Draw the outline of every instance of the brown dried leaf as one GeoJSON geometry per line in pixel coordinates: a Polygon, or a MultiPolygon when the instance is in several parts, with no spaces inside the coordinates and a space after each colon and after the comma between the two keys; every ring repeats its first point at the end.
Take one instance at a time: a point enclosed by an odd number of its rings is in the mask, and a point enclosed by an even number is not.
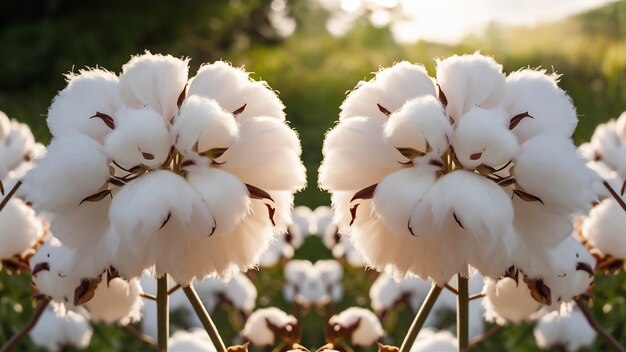
{"type": "MultiPolygon", "coordinates": [[[[624,180],[624,182],[621,188],[620,194],[623,196],[625,194],[626,190],[626,180],[624,180]]],[[[1,183],[0,185],[1,187],[1,183]]]]}
{"type": "Polygon", "coordinates": [[[159,228],[160,229],[162,229],[169,221],[171,217],[172,213],[170,212],[169,211],[165,219],[159,228]]]}
{"type": "Polygon", "coordinates": [[[511,130],[515,128],[524,118],[529,117],[533,119],[535,118],[528,114],[528,112],[523,112],[511,118],[509,125],[509,130],[511,130]]]}
{"type": "Polygon", "coordinates": [[[412,160],[416,158],[417,157],[421,157],[425,155],[427,153],[425,153],[413,148],[404,147],[402,148],[395,148],[406,158],[412,160]]]}
{"type": "Polygon", "coordinates": [[[463,229],[464,229],[464,227],[461,222],[458,218],[455,212],[452,213],[454,219],[459,226],[463,229]]]}
{"type": "Polygon", "coordinates": [[[478,152],[480,153],[475,153],[470,155],[470,160],[477,160],[481,158],[482,154],[482,152],[478,152]]]}
{"type": "Polygon", "coordinates": [[[198,154],[207,157],[212,160],[214,160],[218,158],[224,154],[228,149],[229,148],[213,148],[198,154]]]}
{"type": "Polygon", "coordinates": [[[250,343],[251,342],[247,342],[241,345],[236,345],[227,347],[227,352],[248,352],[248,347],[250,343]]]}
{"type": "MultiPolygon", "coordinates": [[[[187,89],[188,85],[186,83],[182,90],[177,99],[177,107],[180,109],[183,103],[186,98],[187,93],[187,89]]],[[[172,120],[173,122],[173,117],[172,120]]]]}
{"type": "Polygon", "coordinates": [[[355,193],[355,194],[351,200],[351,202],[357,200],[361,200],[372,199],[374,196],[374,194],[378,184],[373,184],[355,193]]]}
{"type": "Polygon", "coordinates": [[[149,160],[154,160],[155,156],[152,154],[144,152],[142,152],[142,155],[144,159],[149,160]]]}
{"type": "Polygon", "coordinates": [[[250,198],[253,199],[257,199],[262,200],[266,199],[269,200],[273,202],[274,201],[270,194],[267,192],[255,186],[249,184],[245,184],[249,193],[250,198]]]}
{"type": "Polygon", "coordinates": [[[383,114],[387,116],[391,115],[391,112],[387,109],[381,105],[377,103],[378,108],[383,114]]]}
{"type": "Polygon", "coordinates": [[[96,202],[101,200],[108,196],[112,196],[111,190],[106,190],[102,191],[89,196],[83,199],[79,204],[79,205],[83,203],[84,202],[96,202]]]}
{"type": "MultiPolygon", "coordinates": [[[[272,205],[266,204],[265,204],[268,210],[269,214],[269,218],[273,226],[276,226],[275,219],[274,221],[274,216],[276,209],[271,206],[272,205]]],[[[214,227],[213,232],[215,229],[214,227]]],[[[212,231],[211,236],[213,233],[212,231]]]]}
{"type": "Polygon", "coordinates": [[[0,194],[3,195],[4,195],[5,191],[4,192],[4,187],[2,182],[0,179],[0,194]]]}
{"type": "Polygon", "coordinates": [[[502,187],[507,187],[511,185],[516,183],[516,181],[515,179],[511,177],[512,178],[506,178],[501,180],[497,182],[498,185],[502,187]]]}
{"type": "Polygon", "coordinates": [[[358,206],[359,206],[359,203],[350,208],[351,220],[349,224],[351,226],[354,222],[356,218],[358,206]]]}
{"type": "Polygon", "coordinates": [[[440,102],[443,106],[445,108],[447,107],[448,103],[447,97],[446,96],[441,88],[442,87],[438,84],[436,85],[437,91],[437,97],[440,102]]]}
{"type": "Polygon", "coordinates": [[[538,197],[529,193],[516,189],[514,191],[513,189],[513,194],[518,196],[521,199],[528,202],[537,201],[541,203],[542,204],[544,204],[544,202],[538,197]]]}
{"type": "Polygon", "coordinates": [[[547,305],[551,305],[551,289],[547,286],[545,284],[542,279],[533,279],[524,277],[524,281],[527,285],[531,292],[531,297],[538,302],[547,305]]]}
{"type": "Polygon", "coordinates": [[[400,350],[398,347],[389,345],[384,345],[380,343],[378,343],[378,352],[399,352],[400,350]]]}
{"type": "Polygon", "coordinates": [[[576,269],[577,271],[581,270],[586,272],[590,275],[593,276],[594,272],[592,267],[587,263],[582,262],[578,262],[576,265],[576,269]]]}
{"type": "Polygon", "coordinates": [[[247,103],[245,104],[239,108],[232,112],[232,114],[236,117],[240,114],[244,112],[247,105],[247,103]]]}
{"type": "Polygon", "coordinates": [[[126,181],[120,178],[113,176],[109,178],[109,183],[110,183],[116,186],[121,187],[125,185],[126,185],[126,181]]]}
{"type": "Polygon", "coordinates": [[[102,280],[101,278],[93,278],[91,279],[81,279],[80,285],[75,289],[74,294],[74,298],[73,303],[77,306],[81,305],[87,302],[93,298],[96,289],[98,285],[102,280]]]}
{"type": "Polygon", "coordinates": [[[42,271],[48,271],[50,270],[49,263],[47,262],[42,262],[35,265],[31,273],[32,276],[34,276],[38,273],[42,271]]]}
{"type": "Polygon", "coordinates": [[[110,129],[114,129],[115,127],[114,119],[110,116],[106,114],[99,112],[95,112],[97,113],[89,118],[91,119],[95,117],[100,118],[110,129]]]}

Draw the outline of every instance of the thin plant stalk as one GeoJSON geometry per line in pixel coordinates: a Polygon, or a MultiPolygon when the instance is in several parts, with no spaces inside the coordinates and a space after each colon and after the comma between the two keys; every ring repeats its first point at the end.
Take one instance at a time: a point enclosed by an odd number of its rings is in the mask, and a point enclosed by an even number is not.
{"type": "Polygon", "coordinates": [[[419,332],[423,326],[437,299],[442,291],[444,287],[437,286],[434,282],[425,300],[421,306],[418,312],[405,337],[400,349],[400,352],[409,352],[415,341],[419,332]]]}
{"type": "Polygon", "coordinates": [[[602,182],[605,187],[622,208],[625,212],[626,210],[626,203],[621,197],[610,185],[606,180],[602,180],[604,181],[602,182]]]}
{"type": "Polygon", "coordinates": [[[216,327],[207,311],[198,296],[195,290],[191,284],[188,286],[182,288],[189,301],[192,305],[198,317],[201,321],[210,338],[218,352],[226,352],[226,348],[222,340],[216,327]]]}
{"type": "Polygon", "coordinates": [[[577,305],[589,323],[592,328],[598,333],[611,348],[614,352],[626,352],[626,349],[607,331],[594,319],[592,312],[590,308],[585,301],[579,298],[575,299],[577,305]]]}
{"type": "Polygon", "coordinates": [[[457,291],[458,289],[457,302],[457,330],[458,350],[461,352],[469,351],[469,302],[468,279],[457,273],[458,280],[457,291]]]}
{"type": "Polygon", "coordinates": [[[18,181],[8,193],[2,200],[2,202],[0,202],[0,212],[4,208],[9,201],[14,195],[22,184],[22,180],[18,181]]]}
{"type": "Polygon", "coordinates": [[[168,291],[168,284],[167,273],[157,279],[157,295],[156,299],[157,307],[157,321],[158,333],[157,342],[158,350],[162,352],[168,352],[169,326],[169,297],[167,293],[168,291]]]}
{"type": "Polygon", "coordinates": [[[17,345],[32,329],[37,323],[43,313],[50,302],[50,299],[46,298],[40,304],[35,311],[33,316],[27,325],[25,326],[8,341],[0,350],[0,352],[8,352],[13,350],[17,345]]]}

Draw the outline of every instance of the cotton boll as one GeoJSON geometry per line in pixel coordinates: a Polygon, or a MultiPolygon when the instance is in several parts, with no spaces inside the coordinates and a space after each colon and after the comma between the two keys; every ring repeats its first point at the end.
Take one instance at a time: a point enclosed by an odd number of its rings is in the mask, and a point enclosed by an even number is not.
{"type": "Polygon", "coordinates": [[[54,139],[48,148],[46,156],[38,161],[35,167],[24,177],[22,189],[27,199],[33,203],[33,207],[37,210],[43,210],[51,212],[78,207],[82,200],[100,191],[102,186],[106,183],[109,177],[109,170],[107,158],[98,142],[86,136],[76,134],[65,138],[54,139]]]}
{"type": "Polygon", "coordinates": [[[502,66],[492,58],[477,53],[459,56],[455,55],[442,60],[438,60],[436,70],[437,82],[447,99],[448,104],[446,108],[447,113],[456,121],[473,106],[478,106],[487,109],[497,106],[500,102],[505,85],[505,77],[502,71],[502,66]]]}
{"type": "Polygon", "coordinates": [[[252,281],[248,277],[241,273],[238,273],[225,285],[225,295],[229,302],[237,309],[243,312],[250,313],[254,308],[257,295],[257,290],[252,281]]]}
{"type": "Polygon", "coordinates": [[[21,200],[17,198],[12,198],[0,212],[0,227],[3,231],[0,231],[0,259],[8,259],[15,255],[19,255],[31,247],[43,236],[44,232],[42,221],[36,216],[34,211],[21,200]]]}
{"type": "Polygon", "coordinates": [[[30,332],[30,339],[37,345],[51,351],[60,351],[68,348],[83,349],[89,346],[93,332],[93,330],[86,318],[72,311],[65,311],[62,306],[53,304],[45,310],[35,326],[30,332]]]}
{"type": "Polygon", "coordinates": [[[230,146],[236,138],[238,131],[238,127],[232,114],[223,110],[215,100],[209,99],[195,95],[189,97],[182,106],[179,114],[175,119],[172,128],[172,133],[177,149],[187,154],[191,153],[194,147],[197,147],[197,152],[202,153],[214,148],[226,148],[230,146]]]}
{"type": "Polygon", "coordinates": [[[48,111],[47,123],[52,135],[58,137],[79,133],[86,135],[102,143],[112,129],[99,118],[91,118],[99,113],[115,118],[115,113],[122,105],[118,78],[114,73],[101,69],[90,69],[88,70],[80,70],[78,75],[71,73],[66,76],[68,84],[54,99],[48,111]]]}
{"type": "Polygon", "coordinates": [[[241,333],[244,338],[255,346],[260,347],[274,346],[277,338],[268,326],[268,322],[278,328],[292,327],[296,325],[297,321],[293,316],[289,315],[277,308],[273,307],[258,309],[249,316],[241,333]]]}
{"type": "Polygon", "coordinates": [[[375,312],[380,313],[390,309],[399,301],[402,296],[402,291],[401,291],[398,283],[389,275],[385,273],[381,273],[376,279],[370,288],[369,294],[372,308],[375,312]]]}
{"type": "Polygon", "coordinates": [[[374,211],[389,228],[393,233],[411,235],[408,225],[411,217],[416,207],[420,202],[428,190],[435,184],[436,178],[435,173],[429,170],[423,170],[420,168],[408,168],[393,173],[385,177],[378,185],[375,189],[373,207],[374,211]]]}
{"type": "Polygon", "coordinates": [[[202,66],[195,77],[190,80],[188,95],[192,96],[196,95],[216,100],[226,111],[234,112],[244,107],[242,111],[237,115],[238,119],[250,117],[266,116],[276,118],[281,121],[285,119],[284,106],[274,91],[270,89],[266,82],[252,80],[243,69],[235,68],[223,61],[216,62],[202,66]]]}
{"type": "Polygon", "coordinates": [[[457,345],[458,345],[456,338],[448,331],[438,331],[428,328],[424,328],[419,333],[410,351],[413,352],[427,352],[431,351],[444,352],[454,352],[458,349],[457,345]]]}
{"type": "Polygon", "coordinates": [[[164,122],[168,122],[178,111],[177,101],[187,82],[188,68],[189,59],[183,60],[167,55],[152,54],[147,51],[144,55],[133,56],[129,62],[122,66],[122,72],[119,77],[119,85],[123,101],[132,108],[138,109],[148,106],[162,116],[164,122]]]}
{"type": "Polygon", "coordinates": [[[143,301],[139,295],[141,288],[138,279],[132,279],[128,281],[118,278],[114,278],[109,281],[104,281],[99,284],[95,291],[94,297],[84,305],[89,312],[90,319],[94,321],[101,321],[109,324],[117,322],[123,326],[140,319],[140,311],[143,305],[143,301]]]}
{"type": "Polygon", "coordinates": [[[356,307],[351,307],[336,315],[332,316],[329,320],[329,324],[333,325],[337,325],[344,329],[350,329],[354,324],[358,324],[348,337],[353,345],[361,347],[366,347],[370,346],[385,335],[385,333],[377,316],[367,309],[356,307]]]}
{"type": "Polygon", "coordinates": [[[318,206],[313,212],[310,216],[311,223],[310,224],[310,233],[320,235],[325,235],[328,230],[332,227],[334,230],[335,226],[333,224],[333,215],[332,208],[328,206],[318,206]]]}
{"type": "Polygon", "coordinates": [[[467,168],[475,168],[482,164],[495,168],[510,161],[517,154],[519,147],[515,135],[508,130],[506,112],[500,108],[487,110],[477,107],[471,107],[468,112],[464,114],[458,123],[451,140],[456,155],[463,166],[467,168]]]}
{"type": "Polygon", "coordinates": [[[169,350],[172,352],[216,352],[217,350],[211,341],[205,330],[199,329],[194,329],[187,331],[181,330],[177,331],[170,337],[169,344],[169,350]]]}
{"type": "Polygon", "coordinates": [[[600,202],[600,204],[593,208],[583,222],[582,235],[593,247],[599,249],[602,253],[611,255],[617,258],[626,259],[626,239],[623,232],[626,227],[626,215],[623,210],[614,199],[608,198],[600,202]]]}
{"type": "Polygon", "coordinates": [[[315,233],[310,230],[315,227],[315,216],[311,210],[311,209],[305,206],[299,206],[294,208],[292,212],[292,219],[293,223],[289,227],[289,243],[295,248],[299,248],[302,244],[306,236],[312,233],[315,233]]]}
{"type": "Polygon", "coordinates": [[[486,294],[482,302],[485,309],[485,319],[490,322],[494,322],[500,325],[504,325],[509,322],[514,323],[518,323],[528,319],[540,308],[540,304],[531,297],[530,289],[523,283],[519,283],[510,278],[505,278],[498,280],[486,278],[483,290],[486,294]]]}
{"type": "Polygon", "coordinates": [[[580,157],[587,162],[593,161],[596,157],[596,152],[594,147],[590,142],[587,142],[580,144],[577,149],[577,152],[580,157]]]}
{"type": "Polygon", "coordinates": [[[566,351],[572,352],[591,345],[595,339],[596,333],[587,321],[582,312],[575,307],[568,312],[564,312],[555,311],[545,315],[538,322],[533,332],[538,346],[543,349],[549,349],[559,346],[563,346],[566,351]]]}
{"type": "Polygon", "coordinates": [[[11,128],[11,122],[9,118],[4,112],[0,111],[0,139],[4,139],[9,135],[11,128]]]}
{"type": "Polygon", "coordinates": [[[512,73],[507,77],[503,105],[511,117],[527,112],[533,118],[525,118],[512,130],[518,137],[520,144],[533,137],[543,133],[547,133],[567,138],[571,137],[578,121],[575,109],[569,96],[557,85],[560,75],[556,74],[547,75],[545,70],[523,69],[512,73]]]}
{"type": "Polygon", "coordinates": [[[141,165],[144,165],[152,169],[157,169],[164,163],[168,156],[172,142],[167,128],[160,115],[150,108],[136,109],[138,110],[128,109],[122,110],[118,112],[117,126],[114,131],[110,133],[105,142],[105,149],[110,158],[126,169],[128,170],[141,165]]]}
{"type": "Polygon", "coordinates": [[[618,136],[624,141],[626,141],[626,112],[623,112],[618,118],[615,123],[615,130],[618,136]]]}
{"type": "Polygon", "coordinates": [[[226,150],[222,156],[215,160],[219,163],[217,167],[238,177],[244,182],[268,191],[273,190],[288,190],[293,192],[302,188],[306,181],[305,169],[300,160],[301,149],[297,134],[282,121],[268,117],[251,117],[239,121],[239,139],[226,150]]]}
{"type": "Polygon", "coordinates": [[[596,129],[591,139],[591,143],[596,153],[596,158],[607,164],[616,171],[622,175],[626,174],[626,167],[623,161],[626,159],[626,145],[620,138],[616,132],[616,123],[610,120],[608,123],[600,124],[596,129]]]}
{"type": "Polygon", "coordinates": [[[339,262],[335,260],[319,260],[314,264],[314,269],[320,273],[322,279],[327,285],[331,285],[340,284],[343,274],[343,268],[339,262]]]}
{"type": "Polygon", "coordinates": [[[341,105],[340,121],[350,117],[385,117],[384,113],[380,109],[377,104],[388,110],[389,112],[393,112],[400,108],[405,102],[411,99],[427,95],[435,96],[435,92],[434,85],[423,66],[413,64],[403,61],[389,68],[384,68],[377,72],[373,80],[365,82],[360,82],[341,105]]]}
{"type": "Polygon", "coordinates": [[[10,129],[7,136],[4,139],[0,138],[0,178],[4,178],[10,171],[18,167],[30,157],[30,152],[34,145],[34,138],[30,130],[27,125],[14,121],[10,121],[10,129]]]}
{"type": "Polygon", "coordinates": [[[259,260],[259,265],[265,268],[272,267],[278,263],[279,263],[281,259],[286,258],[288,259],[292,257],[294,253],[294,249],[290,245],[285,242],[284,236],[277,236],[270,244],[266,251],[262,254],[259,260]]]}
{"type": "Polygon", "coordinates": [[[86,201],[78,206],[56,211],[50,220],[50,230],[62,240],[64,244],[79,250],[93,248],[95,244],[105,240],[110,227],[109,219],[107,215],[112,201],[110,197],[106,197],[98,201],[94,202],[86,201]]]}

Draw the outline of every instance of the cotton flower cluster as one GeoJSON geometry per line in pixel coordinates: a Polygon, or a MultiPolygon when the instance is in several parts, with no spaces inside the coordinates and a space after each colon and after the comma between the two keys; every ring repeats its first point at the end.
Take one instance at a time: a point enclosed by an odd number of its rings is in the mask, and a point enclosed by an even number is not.
{"type": "Polygon", "coordinates": [[[243,338],[258,347],[269,347],[275,345],[277,341],[281,340],[287,343],[294,343],[299,339],[300,327],[298,322],[295,317],[287,314],[279,309],[274,307],[258,309],[250,315],[241,334],[243,338]]]}
{"type": "Polygon", "coordinates": [[[355,346],[362,347],[368,347],[372,345],[382,338],[385,333],[377,316],[372,312],[366,309],[358,307],[350,307],[344,311],[331,317],[328,322],[327,334],[327,338],[331,343],[336,344],[341,338],[345,339],[355,346]]]}
{"type": "Polygon", "coordinates": [[[406,304],[412,311],[416,312],[418,311],[430,288],[430,284],[416,277],[407,277],[398,282],[389,274],[382,272],[376,279],[370,288],[369,294],[372,308],[380,317],[387,311],[391,309],[396,305],[402,303],[406,304]]]}
{"type": "Polygon", "coordinates": [[[575,109],[566,93],[557,86],[559,75],[524,68],[505,76],[501,66],[490,57],[474,54],[447,58],[437,62],[436,78],[430,78],[422,66],[402,62],[378,72],[373,80],[360,83],[342,104],[338,124],[327,135],[324,145],[324,160],[320,169],[320,185],[331,192],[336,221],[342,233],[348,233],[368,264],[380,270],[389,268],[398,278],[410,273],[443,285],[457,272],[467,277],[471,266],[492,279],[510,275],[523,281],[533,290],[533,298],[552,305],[582,293],[571,281],[574,273],[581,272],[590,284],[594,261],[585,248],[572,238],[572,216],[588,209],[596,196],[591,187],[598,178],[577,155],[571,137],[577,123],[575,109]]]}
{"type": "Polygon", "coordinates": [[[343,288],[341,281],[343,274],[343,269],[340,263],[335,260],[322,260],[318,261],[314,264],[307,260],[291,260],[284,266],[285,285],[283,289],[283,294],[287,302],[295,302],[305,307],[314,306],[322,306],[332,302],[337,302],[343,297],[343,288]]]}
{"type": "Polygon", "coordinates": [[[562,312],[554,311],[541,317],[534,329],[534,335],[538,346],[543,349],[551,349],[560,348],[565,351],[569,352],[573,352],[592,344],[595,339],[596,334],[585,318],[582,312],[575,308],[569,307],[562,312]]]}
{"type": "Polygon", "coordinates": [[[45,310],[35,326],[30,332],[30,339],[37,345],[42,347],[51,352],[62,351],[69,349],[84,349],[90,344],[93,330],[87,319],[80,314],[72,311],[66,311],[62,304],[53,304],[45,310]]]}
{"type": "Polygon", "coordinates": [[[270,267],[275,265],[282,259],[289,259],[293,257],[295,250],[299,248],[303,243],[306,236],[310,234],[309,223],[312,211],[307,206],[297,206],[292,212],[292,219],[293,223],[288,226],[286,232],[277,238],[271,243],[269,248],[261,255],[259,264],[263,267],[270,267]]]}
{"type": "Polygon", "coordinates": [[[40,266],[58,267],[65,277],[56,284],[71,292],[87,281],[87,291],[95,290],[97,280],[105,271],[118,273],[122,277],[137,277],[146,269],[153,267],[156,275],[170,274],[176,282],[184,285],[212,274],[225,278],[255,265],[275,234],[283,231],[289,223],[294,192],[302,188],[305,182],[305,172],[299,157],[301,151],[297,134],[286,124],[281,101],[265,83],[251,80],[246,72],[223,62],[203,65],[195,77],[188,80],[188,60],[147,53],[133,58],[123,66],[120,76],[102,69],[85,70],[67,76],[68,84],[55,98],[49,110],[47,122],[53,138],[46,155],[25,178],[23,188],[28,199],[36,210],[49,214],[51,230],[61,241],[40,266]]]}

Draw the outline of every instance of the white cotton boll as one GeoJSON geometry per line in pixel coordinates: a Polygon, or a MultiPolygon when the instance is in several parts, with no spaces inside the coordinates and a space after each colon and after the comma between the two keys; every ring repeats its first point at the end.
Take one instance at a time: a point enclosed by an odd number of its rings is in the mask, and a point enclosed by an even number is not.
{"type": "Polygon", "coordinates": [[[295,260],[291,260],[285,264],[283,271],[284,276],[287,282],[292,283],[296,283],[302,281],[306,276],[308,271],[313,268],[313,264],[308,260],[297,260],[293,259],[295,260]]]}
{"type": "Polygon", "coordinates": [[[563,346],[565,351],[572,352],[591,345],[595,339],[596,333],[587,321],[582,312],[578,308],[574,308],[567,312],[563,312],[555,311],[545,315],[538,322],[533,332],[538,346],[543,349],[548,349],[563,346]]]}
{"type": "Polygon", "coordinates": [[[218,103],[214,100],[197,96],[190,96],[184,103],[181,108],[179,115],[175,119],[172,128],[172,135],[178,150],[187,154],[191,153],[194,147],[197,147],[197,152],[202,153],[214,148],[226,148],[230,146],[236,138],[238,131],[238,127],[234,116],[230,113],[223,110],[218,103]]]}
{"type": "Polygon", "coordinates": [[[342,236],[342,240],[336,245],[332,249],[332,253],[335,258],[340,259],[345,259],[348,264],[354,267],[363,267],[365,264],[365,260],[359,251],[357,251],[348,236],[342,236]]]}
{"type": "Polygon", "coordinates": [[[4,112],[0,111],[0,139],[4,139],[9,135],[11,128],[11,122],[9,118],[4,112]]]}
{"type": "Polygon", "coordinates": [[[297,320],[292,316],[275,307],[271,307],[267,308],[258,309],[249,316],[241,333],[241,335],[253,345],[259,347],[263,347],[274,346],[276,338],[268,326],[268,321],[275,326],[280,328],[290,325],[292,326],[297,324],[297,320]]]}
{"type": "Polygon", "coordinates": [[[255,303],[257,296],[257,290],[252,281],[245,275],[241,273],[237,273],[225,286],[225,295],[234,308],[244,312],[249,313],[254,309],[255,303]]]}
{"type": "Polygon", "coordinates": [[[324,159],[319,169],[319,184],[322,188],[334,191],[351,191],[355,192],[376,183],[387,175],[404,167],[401,162],[407,161],[396,148],[384,139],[382,118],[366,118],[356,117],[342,121],[326,135],[323,149],[324,159]]]}
{"type": "Polygon", "coordinates": [[[539,309],[541,305],[533,299],[527,285],[522,282],[517,283],[514,279],[508,278],[504,278],[497,280],[486,278],[484,284],[483,291],[486,295],[482,302],[485,309],[485,319],[490,322],[494,322],[500,325],[504,325],[509,322],[514,323],[518,323],[528,319],[539,309]]]}
{"type": "Polygon", "coordinates": [[[81,315],[71,311],[65,311],[61,305],[52,305],[45,310],[36,325],[30,332],[30,339],[37,345],[53,352],[64,350],[68,348],[77,349],[83,349],[89,346],[93,332],[93,330],[86,318],[81,315]]]}
{"type": "Polygon", "coordinates": [[[319,235],[323,237],[329,229],[331,227],[336,228],[333,224],[333,215],[332,208],[328,206],[318,206],[313,212],[310,217],[310,233],[319,235]]]}
{"type": "Polygon", "coordinates": [[[615,122],[615,131],[620,138],[624,141],[626,141],[626,112],[623,112],[617,119],[615,122]]]}
{"type": "Polygon", "coordinates": [[[246,106],[236,117],[240,118],[264,116],[276,118],[280,120],[285,120],[284,106],[274,91],[270,89],[265,81],[253,81],[243,69],[233,67],[228,63],[221,61],[217,61],[211,64],[201,66],[196,76],[190,80],[188,96],[198,95],[216,100],[226,111],[234,112],[246,106]]]}
{"type": "Polygon", "coordinates": [[[15,255],[19,255],[33,246],[40,237],[43,236],[44,231],[42,221],[36,216],[34,211],[21,200],[17,198],[12,198],[0,212],[0,247],[0,259],[8,259],[15,255]]]}
{"type": "Polygon", "coordinates": [[[463,115],[458,123],[451,140],[456,156],[464,167],[469,168],[475,168],[482,164],[495,168],[510,161],[517,154],[519,147],[515,135],[508,130],[506,112],[500,108],[487,110],[479,107],[471,107],[469,111],[463,115]]]}
{"type": "Polygon", "coordinates": [[[395,233],[400,234],[411,235],[409,228],[409,221],[416,207],[428,190],[435,184],[436,178],[435,173],[429,170],[424,170],[418,167],[413,167],[395,172],[385,177],[377,186],[374,195],[373,207],[374,211],[389,228],[395,233]]]}
{"type": "Polygon", "coordinates": [[[361,347],[369,347],[385,335],[385,333],[377,316],[367,309],[356,307],[351,307],[336,315],[332,316],[329,320],[329,324],[334,325],[336,324],[344,328],[349,327],[358,322],[359,322],[357,327],[349,337],[352,344],[361,347]]]}
{"type": "Polygon", "coordinates": [[[13,120],[10,124],[10,130],[6,138],[0,140],[0,178],[4,178],[10,171],[18,167],[28,159],[34,144],[34,138],[28,126],[13,120]]]}
{"type": "MultiPolygon", "coordinates": [[[[102,186],[109,180],[109,170],[107,158],[98,142],[86,136],[76,134],[71,136],[53,139],[44,158],[37,161],[36,166],[24,177],[22,189],[28,200],[32,202],[35,209],[53,212],[59,210],[66,210],[78,207],[82,200],[100,191],[102,186]]],[[[62,238],[64,234],[57,234],[62,238]]]]}
{"type": "Polygon", "coordinates": [[[310,230],[315,227],[315,218],[313,213],[311,209],[305,206],[298,206],[293,209],[292,214],[292,218],[293,224],[289,227],[290,235],[290,244],[295,248],[299,248],[302,244],[306,236],[312,233],[315,233],[310,230]]]}
{"type": "Polygon", "coordinates": [[[492,58],[477,53],[469,55],[455,55],[442,60],[437,60],[436,75],[438,83],[446,97],[448,104],[445,111],[457,122],[464,113],[474,106],[478,106],[487,109],[497,106],[500,102],[505,86],[505,77],[502,71],[502,66],[492,58]]]}
{"type": "Polygon", "coordinates": [[[143,108],[141,109],[125,109],[118,112],[117,123],[116,127],[107,137],[105,143],[105,149],[110,158],[114,160],[118,164],[128,170],[134,167],[142,165],[146,166],[152,169],[157,169],[164,163],[168,156],[172,142],[167,127],[159,114],[150,108],[143,108]]]}
{"type": "Polygon", "coordinates": [[[607,198],[600,202],[600,204],[593,208],[583,222],[582,235],[593,247],[599,249],[602,253],[611,255],[617,258],[626,259],[626,236],[624,236],[624,229],[626,229],[626,213],[613,198],[607,198]]]}
{"type": "Polygon", "coordinates": [[[397,111],[391,114],[384,128],[384,133],[389,142],[398,148],[412,148],[427,154],[428,146],[432,147],[435,154],[438,156],[448,149],[448,140],[452,133],[452,128],[439,101],[433,95],[427,95],[422,97],[413,99],[408,101],[397,111]]]}
{"type": "Polygon", "coordinates": [[[240,129],[238,141],[230,146],[216,161],[220,163],[217,167],[238,177],[244,182],[268,191],[273,190],[282,190],[295,191],[301,189],[306,181],[305,169],[300,159],[301,149],[299,140],[295,131],[282,121],[268,117],[252,117],[238,120],[240,129]]]}
{"type": "Polygon", "coordinates": [[[279,236],[272,241],[267,249],[261,256],[259,260],[259,266],[266,268],[271,267],[277,264],[283,258],[289,258],[293,257],[294,252],[293,247],[285,243],[283,236],[279,236]]]}
{"type": "Polygon", "coordinates": [[[58,137],[80,133],[88,136],[102,143],[105,137],[112,129],[99,118],[92,118],[97,112],[114,118],[117,110],[122,105],[118,78],[114,73],[101,69],[90,69],[88,70],[80,70],[78,75],[71,73],[66,76],[68,84],[54,99],[48,111],[47,123],[52,135],[58,137]]]}
{"type": "Polygon", "coordinates": [[[442,352],[454,352],[458,350],[458,344],[456,339],[453,334],[448,331],[438,331],[428,328],[424,328],[419,333],[410,351],[413,352],[429,352],[433,351],[442,352]]]}
{"type": "Polygon", "coordinates": [[[577,152],[580,157],[587,162],[593,161],[596,157],[596,153],[595,148],[591,143],[592,142],[587,142],[580,144],[577,149],[577,152]]]}
{"type": "Polygon", "coordinates": [[[360,82],[356,87],[346,98],[341,107],[340,120],[352,117],[386,117],[381,111],[377,104],[391,112],[396,111],[408,100],[426,95],[435,95],[435,89],[432,80],[428,75],[425,68],[422,66],[403,61],[396,64],[388,68],[383,68],[378,72],[373,80],[366,82],[360,82]]]}
{"type": "Polygon", "coordinates": [[[378,313],[391,309],[401,298],[403,293],[400,288],[399,283],[394,280],[391,276],[383,272],[376,279],[370,288],[369,295],[371,302],[372,309],[378,313]]]}
{"type": "Polygon", "coordinates": [[[169,339],[169,351],[174,352],[216,352],[217,350],[213,344],[205,330],[201,329],[193,329],[188,331],[180,330],[175,332],[169,339]]]}
{"type": "MultiPolygon", "coordinates": [[[[571,140],[554,135],[542,134],[527,141],[521,145],[520,151],[515,160],[514,177],[523,190],[540,198],[545,207],[572,213],[583,211],[588,208],[596,197],[592,185],[598,176],[586,166],[581,158],[576,154],[576,150],[571,140]]],[[[565,233],[561,239],[569,234],[565,233]]]]}
{"type": "Polygon", "coordinates": [[[332,260],[320,260],[316,262],[313,269],[319,272],[323,281],[328,285],[340,284],[341,280],[343,276],[343,268],[339,262],[331,259],[332,260]]]}
{"type": "Polygon", "coordinates": [[[36,286],[39,292],[51,297],[55,300],[61,302],[69,303],[73,302],[74,290],[80,283],[80,275],[76,274],[73,269],[81,269],[72,266],[75,254],[73,250],[63,245],[55,238],[51,238],[42,246],[30,260],[31,270],[34,272],[33,277],[33,282],[36,286]]]}
{"type": "Polygon", "coordinates": [[[591,143],[596,153],[596,157],[608,165],[622,175],[626,174],[626,165],[623,160],[626,160],[626,145],[620,138],[616,132],[616,125],[614,121],[610,121],[606,123],[598,125],[591,139],[591,143]]]}
{"type": "Polygon", "coordinates": [[[557,85],[560,75],[554,74],[547,75],[545,70],[522,69],[508,75],[506,82],[506,87],[503,99],[503,106],[507,111],[511,118],[519,114],[528,113],[532,118],[526,117],[512,130],[518,137],[521,143],[533,137],[543,133],[548,133],[566,138],[571,137],[578,121],[575,109],[569,96],[557,85]]]}
{"type": "Polygon", "coordinates": [[[142,55],[133,56],[130,61],[122,66],[122,72],[119,77],[119,86],[123,101],[132,108],[142,108],[148,106],[160,114],[166,123],[178,112],[177,101],[187,82],[188,68],[189,59],[182,60],[168,55],[152,54],[147,52],[142,55]]]}
{"type": "Polygon", "coordinates": [[[85,308],[89,311],[90,319],[94,321],[101,321],[109,324],[117,322],[122,325],[126,325],[139,320],[141,316],[140,311],[143,305],[143,301],[140,296],[141,287],[137,279],[132,279],[128,281],[118,278],[113,278],[111,281],[103,280],[97,287],[93,298],[85,304],[85,308]]]}
{"type": "MultiPolygon", "coordinates": [[[[295,302],[301,305],[306,306],[315,305],[319,306],[327,304],[331,299],[328,288],[321,276],[320,273],[314,269],[309,271],[304,279],[295,285],[295,302]]],[[[288,292],[285,292],[286,296],[288,296],[288,292]]]]}

